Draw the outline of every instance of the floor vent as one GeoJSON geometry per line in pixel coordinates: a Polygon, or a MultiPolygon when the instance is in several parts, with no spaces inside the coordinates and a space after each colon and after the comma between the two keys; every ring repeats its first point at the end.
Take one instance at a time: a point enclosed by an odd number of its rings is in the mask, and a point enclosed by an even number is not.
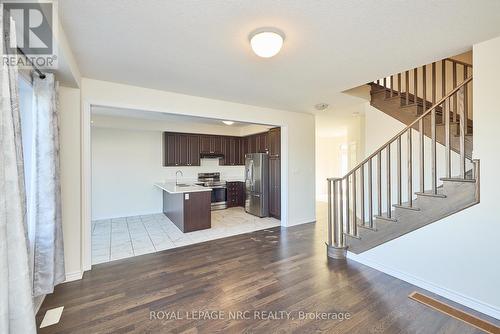
{"type": "Polygon", "coordinates": [[[47,310],[43,319],[41,323],[40,328],[42,328],[56,324],[59,322],[64,308],[64,306],[63,306],[56,308],[47,310]]]}
{"type": "Polygon", "coordinates": [[[418,292],[413,292],[408,297],[423,304],[436,310],[446,314],[454,318],[462,321],[468,324],[488,333],[495,334],[500,334],[500,327],[479,318],[471,314],[458,309],[447,304],[422,294],[418,292]]]}

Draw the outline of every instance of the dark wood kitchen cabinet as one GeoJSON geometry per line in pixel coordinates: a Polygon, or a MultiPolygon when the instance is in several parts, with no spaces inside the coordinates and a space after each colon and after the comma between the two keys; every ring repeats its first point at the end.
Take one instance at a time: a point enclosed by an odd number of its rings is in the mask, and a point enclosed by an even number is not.
{"type": "Polygon", "coordinates": [[[280,128],[272,128],[268,133],[268,143],[269,165],[269,211],[271,216],[280,219],[281,213],[281,163],[280,158],[281,148],[281,144],[280,140],[281,136],[280,132],[280,128]]]}
{"type": "Polygon", "coordinates": [[[246,137],[247,139],[247,153],[267,153],[268,151],[268,134],[266,131],[265,133],[261,133],[253,135],[246,137]]]}
{"type": "Polygon", "coordinates": [[[228,182],[226,183],[227,189],[227,206],[230,207],[244,206],[245,199],[245,195],[244,182],[237,181],[235,182],[228,182]]]}
{"type": "Polygon", "coordinates": [[[163,165],[166,166],[176,166],[178,162],[177,163],[176,156],[176,134],[172,133],[164,133],[163,136],[163,165]]]}
{"type": "Polygon", "coordinates": [[[163,166],[200,166],[199,137],[200,136],[180,133],[164,133],[163,139],[164,161],[163,166]]]}
{"type": "Polygon", "coordinates": [[[239,165],[244,165],[244,143],[243,138],[239,137],[223,137],[223,149],[224,159],[220,160],[222,165],[234,166],[239,165]]]}
{"type": "Polygon", "coordinates": [[[211,154],[223,154],[223,136],[222,136],[201,135],[200,138],[200,153],[211,154]]]}
{"type": "Polygon", "coordinates": [[[268,137],[268,152],[270,157],[277,156],[279,157],[281,152],[281,148],[280,139],[281,139],[280,128],[273,128],[269,130],[268,137]]]}
{"type": "Polygon", "coordinates": [[[197,135],[188,135],[187,138],[187,154],[188,158],[187,163],[188,166],[199,166],[200,164],[200,143],[199,136],[197,135]]]}
{"type": "Polygon", "coordinates": [[[268,151],[268,134],[266,131],[265,133],[261,133],[256,135],[257,137],[257,153],[267,153],[268,151]]]}
{"type": "Polygon", "coordinates": [[[269,210],[270,216],[280,219],[281,213],[281,167],[280,158],[271,156],[269,159],[269,210]]]}

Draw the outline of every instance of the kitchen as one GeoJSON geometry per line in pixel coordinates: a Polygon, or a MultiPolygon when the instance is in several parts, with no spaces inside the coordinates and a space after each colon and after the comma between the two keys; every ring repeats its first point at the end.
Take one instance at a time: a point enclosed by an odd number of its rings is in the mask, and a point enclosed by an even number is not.
{"type": "Polygon", "coordinates": [[[279,226],[281,213],[281,165],[280,161],[281,137],[280,128],[275,126],[171,115],[122,109],[118,110],[102,107],[93,112],[92,137],[93,176],[92,181],[92,260],[96,264],[248,232],[279,226]]]}

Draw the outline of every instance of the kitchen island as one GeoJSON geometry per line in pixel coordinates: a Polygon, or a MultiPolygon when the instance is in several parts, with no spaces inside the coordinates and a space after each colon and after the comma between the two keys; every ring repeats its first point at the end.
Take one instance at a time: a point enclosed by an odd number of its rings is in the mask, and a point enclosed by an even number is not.
{"type": "Polygon", "coordinates": [[[155,183],[155,186],[163,190],[163,212],[183,233],[211,228],[211,188],[196,185],[186,184],[177,184],[174,182],[167,182],[163,183],[155,183]]]}

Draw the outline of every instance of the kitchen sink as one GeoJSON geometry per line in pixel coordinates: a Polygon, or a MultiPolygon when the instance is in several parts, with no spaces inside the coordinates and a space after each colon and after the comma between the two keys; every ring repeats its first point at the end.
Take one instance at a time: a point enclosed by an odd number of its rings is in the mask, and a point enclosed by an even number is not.
{"type": "Polygon", "coordinates": [[[192,185],[188,184],[176,184],[177,187],[189,187],[192,185]]]}

